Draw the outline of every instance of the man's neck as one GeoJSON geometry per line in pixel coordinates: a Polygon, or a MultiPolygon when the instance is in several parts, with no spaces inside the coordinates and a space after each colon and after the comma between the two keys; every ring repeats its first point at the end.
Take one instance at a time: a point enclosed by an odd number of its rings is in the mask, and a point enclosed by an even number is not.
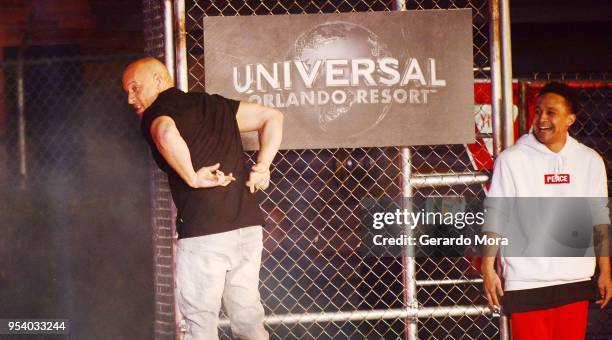
{"type": "Polygon", "coordinates": [[[548,144],[544,145],[550,150],[555,153],[559,153],[564,147],[567,141],[567,137],[565,137],[564,140],[556,143],[548,144]]]}
{"type": "Polygon", "coordinates": [[[168,83],[164,85],[163,85],[160,90],[160,93],[170,88],[174,87],[174,84],[172,83],[168,83]]]}

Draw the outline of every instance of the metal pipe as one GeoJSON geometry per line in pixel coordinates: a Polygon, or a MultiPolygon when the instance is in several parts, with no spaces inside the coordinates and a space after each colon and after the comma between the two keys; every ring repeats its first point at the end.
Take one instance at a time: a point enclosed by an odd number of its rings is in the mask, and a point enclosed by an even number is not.
{"type": "Polygon", "coordinates": [[[510,340],[510,333],[508,321],[508,317],[505,315],[501,315],[500,318],[500,340],[510,340]]]}
{"type": "Polygon", "coordinates": [[[489,177],[485,172],[465,172],[464,173],[446,174],[421,174],[412,176],[410,183],[413,188],[433,187],[478,184],[483,184],[488,181],[489,177]]]}
{"type": "MultiPolygon", "coordinates": [[[[174,37],[173,12],[173,4],[172,0],[164,0],[164,54],[165,64],[174,82],[176,78],[175,55],[174,37]]],[[[182,317],[178,308],[176,296],[176,289],[173,293],[174,297],[173,305],[174,309],[174,316],[175,332],[174,336],[176,340],[181,339],[181,330],[180,326],[182,317]]],[[[173,255],[173,258],[176,258],[175,255],[177,247],[175,238],[170,243],[169,247],[173,255]]],[[[176,270],[174,261],[172,261],[173,278],[176,276],[176,270]]],[[[156,254],[155,260],[155,264],[157,268],[158,257],[156,254]]],[[[155,246],[159,248],[160,244],[155,246]]],[[[158,273],[155,275],[162,275],[158,273]]]]}
{"type": "MultiPolygon", "coordinates": [[[[402,262],[404,269],[402,273],[402,277],[404,286],[404,303],[406,307],[405,311],[418,310],[416,276],[416,263],[414,245],[407,244],[405,249],[405,253],[402,258],[402,262]]],[[[411,152],[408,147],[401,147],[402,175],[402,208],[408,211],[412,209],[411,199],[413,196],[413,189],[411,181],[412,173],[411,152]]],[[[418,332],[417,323],[414,317],[405,316],[406,321],[405,330],[405,336],[406,340],[414,340],[418,339],[418,332]]],[[[394,0],[393,5],[394,11],[407,11],[406,1],[402,0],[394,0]]],[[[409,236],[414,232],[411,228],[405,228],[409,236]]]]}
{"type": "Polygon", "coordinates": [[[393,3],[393,10],[396,11],[403,11],[407,10],[406,6],[406,2],[403,0],[394,0],[393,3]]]}
{"type": "Polygon", "coordinates": [[[19,163],[20,185],[21,189],[25,189],[27,185],[28,174],[26,130],[25,103],[24,74],[24,58],[26,47],[28,46],[30,37],[32,24],[34,20],[35,11],[33,9],[29,14],[28,21],[26,26],[27,28],[23,36],[18,54],[17,67],[17,88],[18,122],[18,137],[19,163]]]}
{"type": "MultiPolygon", "coordinates": [[[[502,83],[501,87],[503,104],[502,120],[499,125],[503,125],[502,130],[503,134],[502,139],[502,150],[507,148],[514,144],[514,125],[513,102],[512,72],[510,22],[510,13],[509,0],[501,0],[501,7],[498,0],[491,0],[497,4],[497,18],[500,22],[494,26],[499,27],[501,39],[501,47],[500,51],[501,57],[501,77],[502,83]]],[[[500,339],[507,340],[511,337],[509,335],[508,320],[503,314],[500,318],[500,339]]],[[[495,134],[495,119],[493,119],[494,127],[495,134]]],[[[494,141],[501,137],[497,136],[494,141]]]]}
{"type": "Polygon", "coordinates": [[[518,109],[519,107],[518,114],[519,136],[527,133],[528,105],[528,95],[527,91],[528,87],[528,82],[524,80],[519,80],[519,104],[518,109]]]}
{"type": "Polygon", "coordinates": [[[173,80],[175,79],[174,45],[173,22],[173,7],[172,0],[164,0],[164,58],[165,64],[173,80]]]}
{"type": "MultiPolygon", "coordinates": [[[[413,245],[406,245],[405,253],[402,260],[404,268],[403,272],[404,296],[404,302],[407,310],[418,309],[417,297],[416,274],[416,263],[413,245]]],[[[401,147],[402,175],[402,209],[409,211],[412,209],[411,202],[413,195],[413,189],[411,181],[412,174],[411,153],[410,148],[406,147],[401,147]]],[[[418,338],[417,320],[406,320],[406,340],[413,340],[418,338]]],[[[405,228],[410,237],[412,233],[412,228],[405,228]]]]}
{"type": "Polygon", "coordinates": [[[476,279],[465,279],[443,280],[417,280],[416,283],[417,286],[425,287],[430,286],[457,285],[466,284],[478,284],[483,282],[483,278],[478,278],[476,279]]]}
{"type": "Polygon", "coordinates": [[[22,189],[26,189],[28,173],[27,162],[26,126],[25,111],[24,81],[24,70],[23,53],[20,51],[17,68],[17,94],[18,116],[18,139],[19,159],[19,163],[20,185],[22,189]]]}
{"type": "Polygon", "coordinates": [[[408,199],[412,198],[413,195],[412,178],[414,178],[412,174],[411,155],[411,150],[407,147],[402,147],[400,151],[401,153],[402,169],[402,194],[403,198],[408,199]]]}
{"type": "MultiPolygon", "coordinates": [[[[277,315],[269,315],[264,318],[264,323],[268,325],[329,322],[359,321],[370,320],[395,319],[402,319],[406,318],[415,319],[467,316],[486,315],[494,314],[488,306],[445,306],[441,307],[430,307],[399,309],[375,310],[362,310],[346,312],[331,312],[277,315]]],[[[229,319],[222,319],[218,324],[222,327],[229,327],[229,319]]]]}
{"type": "Polygon", "coordinates": [[[479,132],[477,133],[476,134],[476,138],[481,139],[486,139],[491,138],[494,136],[490,133],[485,133],[479,132]]]}
{"type": "Polygon", "coordinates": [[[183,91],[189,91],[188,80],[187,61],[186,28],[185,0],[175,0],[174,4],[175,6],[175,28],[177,41],[176,50],[176,84],[179,89],[183,91]]]}
{"type": "Polygon", "coordinates": [[[509,0],[501,0],[500,9],[500,27],[501,45],[502,95],[503,107],[502,111],[503,123],[503,150],[514,144],[514,120],[513,89],[512,66],[511,39],[510,10],[509,0]]]}
{"type": "Polygon", "coordinates": [[[490,51],[489,55],[491,71],[491,99],[493,142],[493,151],[495,157],[501,152],[503,147],[502,134],[502,118],[501,113],[502,91],[501,64],[500,32],[499,25],[499,0],[489,0],[489,13],[490,17],[489,28],[489,43],[490,51]]]}

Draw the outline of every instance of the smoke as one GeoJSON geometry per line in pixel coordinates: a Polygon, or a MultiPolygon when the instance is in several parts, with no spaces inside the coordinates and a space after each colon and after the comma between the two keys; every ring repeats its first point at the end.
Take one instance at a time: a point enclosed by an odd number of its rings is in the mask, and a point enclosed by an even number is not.
{"type": "Polygon", "coordinates": [[[16,180],[11,181],[0,202],[3,225],[3,240],[0,244],[0,301],[0,318],[69,318],[71,323],[71,339],[149,339],[153,337],[152,237],[150,224],[148,151],[139,133],[139,121],[126,104],[120,85],[121,63],[98,62],[93,65],[74,64],[62,65],[54,76],[70,85],[48,86],[35,71],[26,76],[26,107],[28,128],[26,137],[29,143],[29,176],[26,190],[19,189],[16,180]]]}

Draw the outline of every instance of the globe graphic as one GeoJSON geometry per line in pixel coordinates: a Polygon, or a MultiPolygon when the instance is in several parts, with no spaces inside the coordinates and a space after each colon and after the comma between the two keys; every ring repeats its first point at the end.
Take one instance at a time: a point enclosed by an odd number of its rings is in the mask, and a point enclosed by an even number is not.
{"type": "MultiPolygon", "coordinates": [[[[391,56],[384,43],[371,31],[364,27],[354,23],[346,22],[327,22],[317,26],[298,37],[288,56],[289,60],[298,60],[305,64],[307,70],[312,70],[315,64],[319,59],[322,63],[312,88],[306,88],[303,81],[297,71],[292,72],[291,78],[293,87],[291,91],[295,93],[315,91],[326,91],[329,95],[338,90],[346,93],[346,100],[337,104],[330,100],[324,104],[291,107],[291,111],[297,112],[296,118],[304,128],[321,130],[329,137],[336,139],[357,136],[376,126],[384,117],[390,109],[391,104],[367,103],[357,103],[357,90],[369,91],[378,86],[367,86],[362,78],[357,86],[337,86],[326,88],[325,61],[342,59],[349,61],[347,66],[334,66],[343,69],[344,75],[335,77],[345,79],[350,79],[351,59],[371,59],[376,63],[377,59],[391,56]]],[[[376,65],[376,70],[372,76],[377,81],[380,71],[376,65]]],[[[288,93],[284,93],[285,99],[288,93]]]]}

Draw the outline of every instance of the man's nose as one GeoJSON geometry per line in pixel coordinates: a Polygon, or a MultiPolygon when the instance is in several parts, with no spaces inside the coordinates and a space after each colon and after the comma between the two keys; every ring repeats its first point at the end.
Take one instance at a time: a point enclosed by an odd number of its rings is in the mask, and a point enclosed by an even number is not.
{"type": "Polygon", "coordinates": [[[546,112],[542,112],[538,115],[538,119],[536,119],[540,122],[547,122],[548,120],[548,114],[546,112]]]}
{"type": "Polygon", "coordinates": [[[132,95],[128,95],[128,104],[130,104],[130,105],[134,104],[134,99],[132,95]]]}

